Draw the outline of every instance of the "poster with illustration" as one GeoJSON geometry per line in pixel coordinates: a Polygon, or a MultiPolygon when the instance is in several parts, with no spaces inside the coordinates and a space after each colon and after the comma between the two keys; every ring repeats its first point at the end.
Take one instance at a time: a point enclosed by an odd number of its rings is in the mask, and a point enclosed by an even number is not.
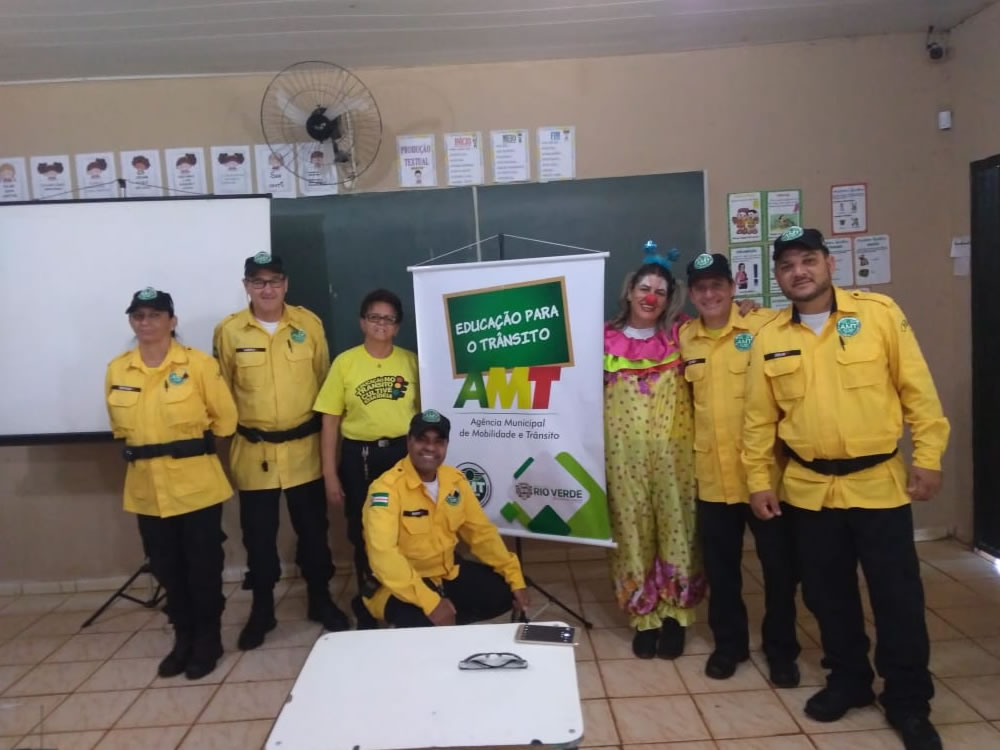
{"type": "Polygon", "coordinates": [[[855,281],[854,276],[852,242],[850,237],[831,237],[826,239],[826,244],[834,261],[833,283],[837,286],[844,287],[852,287],[855,281]]]}
{"type": "Polygon", "coordinates": [[[24,157],[0,157],[0,202],[26,201],[31,199],[28,192],[28,183],[25,177],[26,173],[26,163],[24,157]]]}
{"type": "Polygon", "coordinates": [[[295,176],[290,169],[294,169],[294,150],[290,144],[277,144],[273,147],[266,145],[258,145],[254,146],[258,193],[269,193],[274,198],[295,198],[297,194],[295,176]]]}
{"type": "Polygon", "coordinates": [[[862,183],[852,184],[834,185],[831,189],[831,217],[833,234],[843,234],[862,233],[867,231],[867,183],[862,183]]]}
{"type": "Polygon", "coordinates": [[[730,243],[762,242],[763,238],[761,222],[761,192],[745,192],[743,193],[729,193],[727,198],[729,233],[730,243]]]}
{"type": "Polygon", "coordinates": [[[107,199],[119,197],[119,190],[113,152],[101,152],[99,153],[77,154],[75,158],[76,162],[76,171],[77,197],[84,199],[107,199]]]}
{"type": "Polygon", "coordinates": [[[253,193],[250,149],[249,145],[241,146],[214,146],[210,148],[212,166],[213,182],[213,194],[218,195],[238,195],[249,194],[253,193]]]}
{"type": "Polygon", "coordinates": [[[202,195],[206,193],[205,165],[205,153],[203,147],[185,147],[179,148],[166,149],[164,154],[168,179],[168,186],[173,194],[180,195],[189,194],[202,195]]]}
{"type": "Polygon", "coordinates": [[[336,195],[338,191],[339,174],[334,159],[334,154],[331,142],[320,143],[315,142],[299,144],[297,158],[297,169],[299,176],[299,192],[304,196],[336,195]]]}
{"type": "Polygon", "coordinates": [[[407,188],[432,187],[437,186],[436,165],[436,135],[430,135],[407,135],[397,136],[397,155],[400,187],[407,188]]]}
{"type": "Polygon", "coordinates": [[[763,278],[764,266],[763,262],[764,252],[763,247],[759,246],[737,247],[730,248],[730,262],[735,288],[736,296],[754,296],[761,295],[763,290],[763,278]]]}
{"type": "Polygon", "coordinates": [[[766,202],[768,222],[768,240],[772,241],[792,226],[801,226],[802,216],[801,191],[796,189],[788,190],[772,191],[766,192],[766,202]]]}
{"type": "Polygon", "coordinates": [[[76,198],[71,183],[70,157],[66,155],[56,155],[54,156],[31,156],[30,161],[30,167],[32,179],[32,191],[36,200],[48,200],[52,199],[69,200],[76,198]]]}
{"type": "Polygon", "coordinates": [[[855,269],[855,284],[860,285],[886,284],[891,282],[891,275],[890,238],[888,234],[860,236],[854,239],[855,269]]]}
{"type": "Polygon", "coordinates": [[[164,182],[162,177],[160,153],[158,149],[141,149],[120,152],[120,173],[125,182],[124,197],[128,198],[149,197],[161,197],[164,193],[164,182]]]}

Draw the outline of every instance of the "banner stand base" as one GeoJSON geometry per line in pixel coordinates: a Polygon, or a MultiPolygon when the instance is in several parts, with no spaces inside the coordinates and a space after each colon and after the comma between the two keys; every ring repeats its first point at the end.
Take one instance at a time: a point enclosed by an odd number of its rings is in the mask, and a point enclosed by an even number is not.
{"type": "Polygon", "coordinates": [[[166,597],[159,582],[154,579],[155,589],[148,600],[139,599],[126,592],[132,584],[140,575],[147,574],[153,575],[147,558],[142,564],[138,570],[115,592],[82,624],[81,630],[91,625],[118,598],[123,598],[149,609],[156,608],[166,597]]]}
{"type": "MultiPolygon", "coordinates": [[[[525,582],[528,587],[538,592],[552,603],[578,620],[588,631],[593,628],[593,624],[589,621],[580,613],[572,609],[556,597],[537,584],[530,576],[524,575],[525,582]]],[[[523,569],[522,541],[520,537],[515,537],[515,550],[523,569]]],[[[519,621],[528,622],[527,617],[525,613],[521,611],[519,621]]],[[[517,616],[516,612],[512,614],[512,622],[517,616]]]]}

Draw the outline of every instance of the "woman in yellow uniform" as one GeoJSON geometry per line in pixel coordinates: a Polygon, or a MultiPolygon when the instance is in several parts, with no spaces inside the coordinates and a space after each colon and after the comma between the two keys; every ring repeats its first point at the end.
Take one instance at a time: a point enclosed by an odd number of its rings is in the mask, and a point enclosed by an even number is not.
{"type": "Polygon", "coordinates": [[[212,671],[222,653],[220,621],[225,602],[222,592],[223,548],[224,534],[221,527],[222,503],[234,494],[215,453],[214,437],[233,434],[237,421],[237,408],[213,357],[178,343],[173,335],[177,322],[170,294],[148,287],[135,293],[126,313],[139,345],[114,359],[107,368],[105,391],[113,435],[126,441],[123,454],[127,464],[124,494],[124,510],[137,514],[140,534],[154,575],[167,592],[166,612],[175,631],[175,646],[159,665],[158,675],[168,677],[184,673],[188,679],[199,679],[212,671]]]}
{"type": "MultiPolygon", "coordinates": [[[[362,344],[342,352],[334,361],[314,405],[315,411],[322,413],[321,452],[323,472],[328,500],[332,504],[344,507],[349,538],[354,548],[354,561],[359,593],[370,597],[379,586],[372,577],[362,532],[362,515],[369,484],[407,455],[406,436],[411,419],[418,411],[417,359],[413,352],[393,345],[403,318],[402,304],[398,296],[388,290],[378,289],[367,294],[360,306],[360,324],[364,339],[362,344]]],[[[350,603],[360,628],[371,628],[376,624],[358,595],[350,603]]]]}

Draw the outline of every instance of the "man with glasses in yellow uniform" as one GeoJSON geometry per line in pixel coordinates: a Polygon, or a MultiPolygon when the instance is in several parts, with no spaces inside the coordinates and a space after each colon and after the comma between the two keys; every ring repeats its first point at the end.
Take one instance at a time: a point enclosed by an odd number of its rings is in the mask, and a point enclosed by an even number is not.
{"type": "Polygon", "coordinates": [[[329,366],[328,346],[321,320],[305,308],[284,304],[289,284],[280,257],[262,251],[245,260],[244,286],[250,299],[250,307],[227,317],[215,328],[214,351],[237,403],[239,420],[230,455],[231,471],[240,495],[240,517],[249,570],[244,586],[253,590],[253,602],[249,619],[237,642],[242,651],[260,647],[267,633],[275,627],[273,588],[281,574],[276,538],[279,522],[279,501],[282,490],[286,497],[290,518],[298,538],[296,561],[308,586],[308,617],[332,631],[348,629],[350,621],[331,599],[328,584],[335,572],[328,540],[328,523],[319,442],[321,420],[311,407],[329,366]]]}

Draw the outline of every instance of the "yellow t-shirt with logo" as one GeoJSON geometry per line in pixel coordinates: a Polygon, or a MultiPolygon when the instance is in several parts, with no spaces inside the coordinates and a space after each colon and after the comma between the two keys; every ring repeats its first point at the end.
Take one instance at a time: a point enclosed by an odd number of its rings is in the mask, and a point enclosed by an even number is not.
{"type": "Polygon", "coordinates": [[[419,408],[417,359],[413,352],[396,346],[385,359],[378,359],[369,354],[362,344],[343,352],[336,357],[315,401],[314,411],[341,416],[340,433],[349,440],[368,441],[402,436],[407,433],[410,421],[419,408]]]}

